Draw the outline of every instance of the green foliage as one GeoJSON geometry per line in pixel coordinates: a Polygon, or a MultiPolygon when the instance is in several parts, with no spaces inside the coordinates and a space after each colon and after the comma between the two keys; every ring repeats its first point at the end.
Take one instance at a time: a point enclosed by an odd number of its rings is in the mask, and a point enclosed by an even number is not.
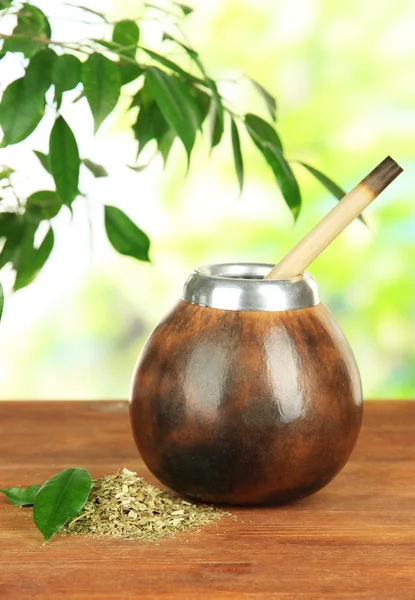
{"type": "Polygon", "coordinates": [[[14,265],[16,272],[16,277],[14,285],[14,290],[16,291],[26,286],[33,281],[46,262],[53,248],[54,242],[54,233],[50,226],[42,242],[38,248],[35,247],[34,240],[35,228],[28,224],[21,244],[18,259],[14,265]]]}
{"type": "Polygon", "coordinates": [[[253,141],[265,158],[272,170],[274,174],[283,196],[295,219],[298,217],[301,206],[301,196],[298,184],[289,164],[284,157],[282,145],[278,135],[271,125],[255,115],[247,114],[245,118],[245,122],[247,130],[253,141]]]}
{"type": "MultiPolygon", "coordinates": [[[[51,31],[49,21],[40,9],[25,2],[17,14],[17,24],[12,33],[12,37],[5,40],[2,50],[4,52],[22,52],[26,58],[30,58],[43,47],[43,43],[50,39],[51,31]]],[[[8,1],[8,6],[12,3],[8,1]]]]}
{"type": "Polygon", "coordinates": [[[28,88],[26,78],[23,77],[16,80],[9,85],[3,95],[0,107],[0,124],[3,130],[4,138],[2,144],[3,147],[8,145],[17,143],[23,140],[30,135],[38,125],[44,114],[45,106],[44,94],[41,94],[37,89],[32,90],[28,88]]]}
{"type": "Polygon", "coordinates": [[[83,159],[82,162],[87,168],[96,178],[107,177],[108,173],[104,167],[88,159],[83,159]]]}
{"type": "Polygon", "coordinates": [[[113,42],[122,47],[123,55],[129,56],[134,60],[139,38],[140,32],[137,24],[133,21],[128,20],[124,20],[115,24],[113,32],[113,42]]]}
{"type": "Polygon", "coordinates": [[[95,128],[95,133],[101,124],[112,111],[117,104],[122,83],[121,74],[115,63],[111,60],[99,53],[92,53],[82,65],[82,81],[84,89],[84,94],[87,99],[94,118],[95,128]]]}
{"type": "Polygon", "coordinates": [[[39,222],[43,220],[51,220],[58,214],[62,206],[62,200],[55,191],[43,190],[32,194],[27,198],[26,205],[26,212],[39,222]]]}
{"type": "Polygon", "coordinates": [[[262,97],[264,101],[269,113],[271,117],[274,122],[276,121],[276,116],[277,106],[275,98],[261,85],[258,82],[251,78],[249,78],[251,82],[254,87],[262,97]]]}
{"type": "Polygon", "coordinates": [[[132,222],[126,214],[116,207],[107,205],[105,208],[105,226],[108,238],[113,247],[121,254],[133,257],[139,260],[149,261],[149,254],[150,241],[147,235],[132,222]]]}
{"type": "Polygon", "coordinates": [[[57,474],[44,483],[37,493],[35,499],[33,511],[34,520],[37,527],[44,537],[45,542],[49,540],[65,523],[68,519],[77,516],[84,506],[89,494],[91,487],[91,477],[86,469],[72,468],[66,469],[57,474]]]}
{"type": "Polygon", "coordinates": [[[186,150],[189,160],[195,142],[196,132],[199,127],[200,119],[200,115],[198,107],[187,86],[180,78],[175,75],[167,73],[156,67],[149,67],[146,74],[146,80],[163,116],[167,122],[181,140],[186,150]]]}
{"type": "Polygon", "coordinates": [[[52,75],[52,82],[55,88],[55,100],[58,107],[61,105],[62,99],[63,92],[76,88],[81,79],[81,73],[82,63],[77,57],[71,54],[64,54],[62,55],[56,56],[53,66],[52,75]]]}
{"type": "Polygon", "coordinates": [[[78,194],[78,188],[80,165],[80,158],[77,143],[74,134],[62,116],[59,116],[56,120],[51,132],[50,138],[49,155],[50,170],[55,182],[57,193],[65,204],[70,205],[78,194]]]}
{"type": "MultiPolygon", "coordinates": [[[[240,191],[244,184],[244,165],[240,136],[244,128],[270,168],[295,219],[301,207],[300,191],[294,174],[284,154],[282,144],[274,125],[255,114],[238,115],[228,108],[215,80],[209,75],[198,52],[180,37],[164,34],[164,43],[176,46],[188,56],[191,65],[187,69],[165,55],[140,44],[140,25],[145,26],[145,21],[122,20],[111,25],[103,13],[77,6],[79,13],[92,14],[106,22],[110,31],[110,39],[88,39],[79,44],[54,42],[48,17],[39,9],[30,4],[4,0],[0,5],[0,18],[4,10],[16,15],[16,25],[10,36],[0,35],[4,40],[0,53],[23,53],[25,60],[25,74],[11,83],[5,90],[0,102],[0,124],[3,131],[3,146],[20,143],[36,129],[46,112],[46,97],[55,113],[55,121],[50,134],[48,155],[34,149],[43,168],[52,175],[56,189],[35,191],[25,199],[19,199],[15,209],[0,213],[0,238],[5,241],[0,254],[0,268],[9,263],[16,272],[15,289],[19,289],[33,280],[47,259],[53,247],[54,235],[50,226],[39,248],[34,245],[35,234],[41,221],[52,221],[64,205],[70,207],[80,194],[79,183],[80,169],[85,168],[97,178],[108,175],[103,167],[86,158],[80,159],[76,136],[61,113],[64,94],[79,87],[79,93],[72,103],[85,96],[92,113],[95,133],[118,104],[122,86],[134,82],[131,107],[139,110],[132,127],[137,144],[137,156],[152,142],[166,163],[176,137],[183,143],[189,164],[198,131],[207,130],[210,148],[215,147],[229,134],[240,191]],[[229,121],[230,133],[224,128],[229,121]]],[[[149,238],[123,212],[114,207],[105,207],[105,224],[109,240],[118,252],[148,262],[149,238]]],[[[171,9],[147,2],[146,9],[157,9],[167,21],[173,14],[176,21],[193,12],[186,4],[171,2],[171,9]]],[[[249,79],[263,101],[274,123],[276,118],[277,103],[273,95],[254,79],[249,79]]],[[[336,198],[340,197],[340,188],[329,178],[308,165],[304,165],[336,198]]],[[[7,170],[2,172],[4,178],[12,176],[7,170]]],[[[138,171],[144,167],[138,165],[131,167],[138,171]]]]}
{"type": "Polygon", "coordinates": [[[30,506],[34,504],[35,498],[39,489],[43,486],[39,485],[33,485],[26,488],[22,488],[14,487],[4,489],[0,488],[0,492],[4,493],[9,502],[13,505],[18,507],[25,506],[30,506]]]}
{"type": "Polygon", "coordinates": [[[243,164],[243,160],[241,150],[239,133],[234,119],[231,116],[231,135],[233,152],[235,167],[240,188],[241,193],[242,192],[243,186],[244,171],[243,164]]]}

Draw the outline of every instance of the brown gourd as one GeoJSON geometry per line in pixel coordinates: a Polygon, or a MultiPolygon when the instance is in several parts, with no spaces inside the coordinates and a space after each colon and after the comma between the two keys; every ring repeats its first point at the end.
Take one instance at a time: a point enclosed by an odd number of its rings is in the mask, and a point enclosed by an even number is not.
{"type": "Polygon", "coordinates": [[[177,492],[202,501],[224,504],[274,504],[304,497],[317,491],[327,484],[345,465],[357,441],[362,417],[362,392],[358,368],[347,341],[327,309],[320,301],[315,281],[302,271],[325,246],[370,202],[401,170],[389,157],[338,204],[340,208],[302,245],[279,264],[281,276],[268,265],[243,264],[213,265],[196,270],[186,283],[183,297],[155,329],[142,350],[133,378],[130,408],[132,428],[138,449],[147,466],[160,481],[177,492]]]}

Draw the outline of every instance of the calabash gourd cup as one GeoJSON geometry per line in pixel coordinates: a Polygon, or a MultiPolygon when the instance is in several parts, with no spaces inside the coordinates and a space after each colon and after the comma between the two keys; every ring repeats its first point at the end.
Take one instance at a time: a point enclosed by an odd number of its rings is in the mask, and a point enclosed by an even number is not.
{"type": "Polygon", "coordinates": [[[303,271],[357,215],[359,215],[403,170],[391,157],[387,157],[341,200],[276,266],[260,264],[234,264],[212,265],[199,268],[187,280],[181,300],[156,328],[145,345],[137,365],[133,381],[131,401],[131,421],[136,442],[144,461],[157,478],[172,489],[199,500],[224,504],[250,504],[279,503],[307,496],[325,486],[345,465],[356,443],[362,419],[362,394],[359,373],[347,341],[327,309],[320,302],[316,282],[303,271]]]}
{"type": "Polygon", "coordinates": [[[136,443],[146,465],[159,480],[175,491],[201,501],[225,504],[251,504],[280,503],[312,494],[327,484],[345,465],[356,443],[362,419],[362,395],[359,373],[348,343],[326,307],[320,302],[316,282],[307,274],[285,280],[263,280],[273,265],[259,264],[222,264],[198,268],[186,281],[182,298],[152,333],[141,354],[134,374],[130,407],[132,426],[136,443]]]}

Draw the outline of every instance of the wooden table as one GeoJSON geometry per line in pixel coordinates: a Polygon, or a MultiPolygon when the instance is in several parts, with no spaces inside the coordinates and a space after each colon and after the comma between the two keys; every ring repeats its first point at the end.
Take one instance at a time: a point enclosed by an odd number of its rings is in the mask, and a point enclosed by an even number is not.
{"type": "MultiPolygon", "coordinates": [[[[239,599],[322,599],[326,598],[407,600],[415,598],[415,402],[366,402],[362,434],[353,456],[341,474],[326,488],[312,497],[288,506],[234,510],[237,520],[226,519],[197,535],[188,534],[161,542],[159,546],[127,541],[56,536],[45,546],[31,519],[31,508],[14,508],[0,497],[0,600],[46,599],[51,600],[110,600],[184,599],[191,600],[239,599]]],[[[0,402],[0,487],[39,483],[63,468],[81,466],[88,468],[94,478],[113,473],[124,465],[155,483],[138,456],[130,434],[126,402],[0,402]]]]}

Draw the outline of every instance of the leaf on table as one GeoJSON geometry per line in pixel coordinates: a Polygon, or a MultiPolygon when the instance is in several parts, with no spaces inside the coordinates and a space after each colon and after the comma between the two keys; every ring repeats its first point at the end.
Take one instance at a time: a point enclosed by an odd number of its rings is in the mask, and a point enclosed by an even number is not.
{"type": "Polygon", "coordinates": [[[115,250],[121,254],[133,257],[139,260],[145,261],[149,261],[149,253],[150,241],[147,235],[133,223],[129,217],[122,211],[116,207],[107,205],[105,207],[105,226],[108,238],[115,250]]]}
{"type": "Polygon", "coordinates": [[[115,63],[102,55],[98,53],[92,53],[82,65],[82,81],[84,88],[84,94],[88,101],[94,120],[94,131],[96,132],[102,123],[115,107],[118,101],[122,84],[121,74],[115,63]]]}
{"type": "Polygon", "coordinates": [[[233,152],[235,168],[239,184],[240,192],[242,192],[243,186],[244,175],[243,160],[241,150],[239,133],[235,121],[231,116],[231,136],[233,152]]]}
{"type": "Polygon", "coordinates": [[[39,222],[43,220],[49,220],[55,217],[59,212],[62,206],[62,200],[56,192],[57,191],[46,190],[42,190],[34,193],[27,198],[26,205],[26,210],[28,214],[38,220],[39,222]]]}
{"type": "Polygon", "coordinates": [[[49,161],[52,175],[55,182],[57,192],[64,203],[70,206],[78,194],[78,189],[80,165],[80,160],[78,148],[76,140],[72,131],[62,116],[58,116],[50,134],[49,161]]]}
{"type": "MultiPolygon", "coordinates": [[[[28,506],[33,505],[37,493],[41,487],[41,485],[33,485],[26,488],[13,487],[4,489],[0,488],[0,492],[4,494],[10,503],[15,506],[28,506]]],[[[1,312],[0,317],[1,319],[1,312]]]]}
{"type": "Polygon", "coordinates": [[[264,87],[255,80],[251,78],[248,78],[254,87],[263,99],[270,115],[274,122],[276,119],[276,114],[277,106],[275,97],[270,94],[264,87]]]}
{"type": "Polygon", "coordinates": [[[77,516],[84,506],[89,494],[91,487],[91,478],[89,474],[85,469],[75,468],[66,469],[57,474],[44,483],[38,492],[35,499],[33,512],[35,524],[44,537],[45,542],[49,540],[65,523],[70,518],[77,516]]]}
{"type": "Polygon", "coordinates": [[[101,165],[94,162],[89,159],[82,159],[82,162],[95,177],[98,178],[107,177],[108,173],[106,169],[101,165]]]}
{"type": "Polygon", "coordinates": [[[59,108],[62,100],[62,96],[64,92],[71,90],[77,87],[81,80],[82,63],[77,57],[71,54],[65,54],[56,56],[52,71],[52,82],[55,87],[55,99],[59,108]]]}
{"type": "Polygon", "coordinates": [[[34,230],[32,237],[24,238],[19,249],[18,259],[14,265],[16,272],[16,277],[13,290],[16,291],[30,284],[36,277],[45,264],[51,253],[54,245],[54,233],[50,226],[42,242],[38,248],[34,247],[34,230]]]}
{"type": "Polygon", "coordinates": [[[136,49],[139,41],[140,31],[136,22],[129,20],[123,20],[116,23],[113,30],[113,34],[112,38],[115,43],[120,45],[123,50],[123,54],[135,59],[136,49]]]}
{"type": "Polygon", "coordinates": [[[150,88],[163,116],[167,122],[181,140],[186,150],[189,161],[191,152],[195,143],[196,133],[199,127],[200,117],[199,109],[190,92],[187,85],[180,79],[177,76],[169,74],[156,67],[151,67],[147,69],[146,80],[150,88]]]}

